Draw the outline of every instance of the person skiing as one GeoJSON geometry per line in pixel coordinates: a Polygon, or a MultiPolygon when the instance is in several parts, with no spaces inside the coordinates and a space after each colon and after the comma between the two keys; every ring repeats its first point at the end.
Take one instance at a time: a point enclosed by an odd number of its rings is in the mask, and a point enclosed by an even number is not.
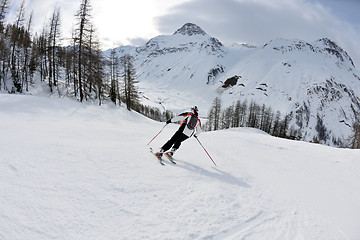
{"type": "Polygon", "coordinates": [[[197,106],[191,107],[191,112],[186,112],[182,113],[175,117],[171,119],[167,120],[166,124],[174,123],[175,122],[182,121],[182,122],[179,128],[171,138],[161,147],[160,151],[155,154],[158,158],[162,157],[163,153],[168,154],[172,158],[175,152],[180,146],[182,142],[192,136],[196,137],[200,134],[201,128],[201,122],[198,116],[198,110],[197,106]],[[171,147],[171,152],[166,152],[170,149],[171,147]]]}

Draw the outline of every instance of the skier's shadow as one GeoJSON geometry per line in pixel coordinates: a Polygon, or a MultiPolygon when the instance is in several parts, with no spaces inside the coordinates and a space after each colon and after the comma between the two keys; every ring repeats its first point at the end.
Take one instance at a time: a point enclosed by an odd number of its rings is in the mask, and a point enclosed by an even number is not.
{"type": "Polygon", "coordinates": [[[181,161],[182,164],[179,164],[175,165],[184,169],[200,175],[206,176],[217,180],[228,184],[236,185],[240,187],[250,188],[251,186],[245,180],[237,178],[229,173],[222,171],[217,168],[213,167],[213,169],[217,172],[211,172],[193,164],[181,161]]]}

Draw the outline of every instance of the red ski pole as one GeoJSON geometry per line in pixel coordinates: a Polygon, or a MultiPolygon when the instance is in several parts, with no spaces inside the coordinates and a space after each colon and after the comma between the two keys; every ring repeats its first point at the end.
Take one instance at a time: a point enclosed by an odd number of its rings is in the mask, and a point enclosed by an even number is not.
{"type": "Polygon", "coordinates": [[[156,136],[151,139],[151,141],[146,145],[148,145],[161,133],[166,126],[167,124],[160,130],[161,131],[157,134],[156,135],[156,136]]]}
{"type": "Polygon", "coordinates": [[[218,166],[216,164],[209,154],[205,148],[201,143],[197,137],[195,137],[206,153],[209,157],[216,167],[218,166]]]}

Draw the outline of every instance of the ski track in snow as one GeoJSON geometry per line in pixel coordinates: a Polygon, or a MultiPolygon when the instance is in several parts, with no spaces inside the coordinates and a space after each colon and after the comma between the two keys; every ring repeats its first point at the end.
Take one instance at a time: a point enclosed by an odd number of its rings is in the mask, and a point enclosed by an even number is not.
{"type": "MultiPolygon", "coordinates": [[[[219,167],[215,167],[195,139],[186,140],[174,157],[178,164],[174,165],[164,158],[166,166],[161,166],[149,152],[146,144],[165,124],[154,122],[139,115],[111,105],[97,106],[78,103],[72,100],[0,94],[0,239],[205,239],[359,239],[360,205],[360,150],[340,149],[271,137],[257,130],[244,128],[205,133],[199,137],[219,167]]],[[[171,123],[151,144],[155,151],[175,132],[178,126],[171,123]]]]}

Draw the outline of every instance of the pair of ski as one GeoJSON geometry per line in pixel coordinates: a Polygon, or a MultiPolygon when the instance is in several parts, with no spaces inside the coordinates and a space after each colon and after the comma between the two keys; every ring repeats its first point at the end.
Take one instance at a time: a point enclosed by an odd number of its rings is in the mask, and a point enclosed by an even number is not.
{"type": "MultiPolygon", "coordinates": [[[[153,150],[150,146],[150,151],[158,160],[160,164],[164,166],[166,164],[164,163],[162,158],[156,155],[156,152],[155,154],[153,150]]],[[[176,164],[176,163],[173,158],[169,153],[170,152],[166,152],[162,154],[165,155],[171,163],[176,164]]]]}

